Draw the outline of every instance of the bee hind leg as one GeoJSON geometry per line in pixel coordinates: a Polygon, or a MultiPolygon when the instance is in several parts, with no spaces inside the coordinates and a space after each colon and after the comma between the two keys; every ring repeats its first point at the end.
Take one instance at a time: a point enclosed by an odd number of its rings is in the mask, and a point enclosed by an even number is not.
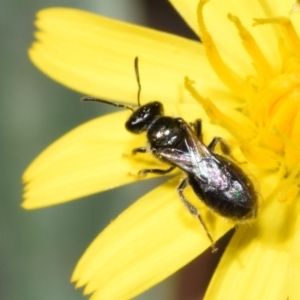
{"type": "Polygon", "coordinates": [[[189,182],[188,178],[185,178],[180,184],[178,188],[178,193],[182,201],[185,206],[193,216],[197,217],[200,223],[207,235],[211,243],[212,252],[214,253],[215,252],[218,250],[215,245],[215,243],[205,223],[202,218],[198,209],[187,200],[183,193],[183,191],[189,184],[189,182]]]}

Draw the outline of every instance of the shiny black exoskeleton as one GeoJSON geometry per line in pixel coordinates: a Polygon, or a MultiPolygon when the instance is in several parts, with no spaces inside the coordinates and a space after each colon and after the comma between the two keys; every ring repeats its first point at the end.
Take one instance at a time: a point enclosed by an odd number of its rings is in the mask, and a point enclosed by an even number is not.
{"type": "Polygon", "coordinates": [[[135,109],[131,106],[90,97],[84,97],[82,101],[95,101],[129,109],[133,111],[125,125],[127,130],[133,133],[138,134],[146,131],[149,147],[141,147],[133,149],[133,153],[144,153],[149,151],[157,158],[170,166],[167,170],[157,169],[145,169],[140,171],[140,174],[145,175],[151,173],[165,174],[170,172],[177,167],[186,173],[186,177],[181,183],[178,188],[179,195],[184,204],[190,212],[197,217],[204,228],[212,244],[213,251],[216,250],[213,240],[200,214],[198,209],[187,200],[183,193],[185,188],[190,185],[195,193],[208,207],[221,216],[237,221],[244,221],[252,219],[256,216],[257,210],[257,196],[253,184],[243,171],[234,163],[230,160],[213,152],[216,145],[220,143],[222,151],[228,154],[229,149],[220,137],[215,137],[209,145],[205,146],[202,141],[201,130],[201,121],[199,120],[190,125],[181,118],[176,118],[164,116],[163,105],[159,102],[155,101],[141,106],[139,98],[141,88],[140,83],[138,69],[138,61],[136,57],[135,62],[136,76],[139,88],[138,93],[138,107],[135,109]]]}

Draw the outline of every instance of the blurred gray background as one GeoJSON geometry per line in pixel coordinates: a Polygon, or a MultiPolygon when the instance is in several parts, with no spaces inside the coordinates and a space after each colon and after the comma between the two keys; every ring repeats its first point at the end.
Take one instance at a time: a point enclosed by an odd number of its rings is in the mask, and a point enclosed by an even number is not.
{"type": "MultiPolygon", "coordinates": [[[[56,6],[76,7],[119,19],[192,36],[192,34],[166,0],[87,0],[83,1],[73,0],[32,0],[28,1],[2,0],[0,14],[1,29],[0,82],[0,121],[1,149],[0,162],[1,166],[0,251],[0,299],[15,300],[52,300],[67,299],[78,300],[86,299],[80,290],[75,290],[69,280],[76,263],[89,244],[106,225],[131,203],[155,186],[159,184],[158,180],[149,181],[98,194],[81,200],[39,210],[25,211],[20,208],[22,191],[21,176],[26,167],[43,149],[62,135],[85,121],[108,112],[112,108],[99,105],[97,112],[93,106],[80,103],[80,95],[54,82],[44,75],[31,64],[27,55],[27,50],[33,40],[35,14],[39,9],[56,6]]],[[[140,300],[155,299],[183,299],[179,290],[181,280],[177,274],[144,294],[136,298],[140,300]]]]}

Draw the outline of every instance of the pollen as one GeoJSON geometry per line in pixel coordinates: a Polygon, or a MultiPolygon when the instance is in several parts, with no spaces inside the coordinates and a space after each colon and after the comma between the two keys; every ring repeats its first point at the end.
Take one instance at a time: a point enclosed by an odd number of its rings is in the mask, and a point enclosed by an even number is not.
{"type": "MultiPolygon", "coordinates": [[[[213,103],[213,99],[208,99],[202,96],[195,88],[192,80],[186,77],[185,86],[195,99],[203,106],[210,118],[212,123],[220,125],[226,128],[236,140],[240,149],[247,160],[258,168],[267,172],[273,172],[277,174],[277,184],[274,190],[278,199],[283,202],[293,198],[299,193],[300,157],[300,112],[299,108],[300,100],[300,39],[289,17],[283,16],[275,16],[271,18],[261,19],[253,17],[253,26],[247,28],[239,18],[231,13],[227,14],[228,22],[232,23],[236,31],[236,37],[243,47],[255,71],[250,74],[236,73],[229,65],[219,52],[216,44],[205,23],[205,7],[210,0],[202,0],[198,6],[198,21],[200,33],[207,55],[212,67],[222,81],[237,97],[239,101],[232,109],[236,112],[240,112],[246,118],[246,122],[239,120],[224,113],[213,103]],[[267,52],[263,51],[253,35],[254,30],[259,31],[264,26],[268,26],[275,32],[274,37],[279,61],[274,62],[269,58],[267,52]]],[[[297,9],[293,7],[293,12],[297,9]]]]}

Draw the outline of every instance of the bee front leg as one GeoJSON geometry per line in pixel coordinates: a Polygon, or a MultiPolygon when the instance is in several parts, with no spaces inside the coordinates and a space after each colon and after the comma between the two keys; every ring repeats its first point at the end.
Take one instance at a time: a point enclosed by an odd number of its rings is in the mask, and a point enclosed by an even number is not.
{"type": "Polygon", "coordinates": [[[145,153],[149,150],[148,149],[147,147],[137,147],[139,148],[135,148],[132,150],[132,154],[135,155],[137,153],[145,153]]]}
{"type": "Polygon", "coordinates": [[[165,169],[144,169],[139,171],[139,175],[141,176],[145,176],[150,173],[158,174],[163,175],[168,173],[175,169],[175,167],[173,166],[169,168],[164,170],[165,169]]]}
{"type": "MultiPolygon", "coordinates": [[[[143,177],[150,173],[158,174],[163,175],[168,173],[175,169],[175,166],[173,166],[167,169],[146,169],[140,170],[138,174],[142,177],[143,177]]],[[[150,150],[146,147],[137,147],[139,148],[135,148],[132,150],[132,154],[141,153],[145,153],[149,151],[150,150]]]]}
{"type": "Polygon", "coordinates": [[[189,185],[189,181],[188,178],[185,178],[180,184],[178,188],[178,193],[182,201],[185,206],[189,211],[191,214],[197,217],[201,225],[205,231],[211,243],[212,252],[214,253],[215,252],[218,250],[215,245],[215,243],[205,223],[202,218],[198,209],[189,202],[186,198],[183,193],[183,190],[189,185]]]}

